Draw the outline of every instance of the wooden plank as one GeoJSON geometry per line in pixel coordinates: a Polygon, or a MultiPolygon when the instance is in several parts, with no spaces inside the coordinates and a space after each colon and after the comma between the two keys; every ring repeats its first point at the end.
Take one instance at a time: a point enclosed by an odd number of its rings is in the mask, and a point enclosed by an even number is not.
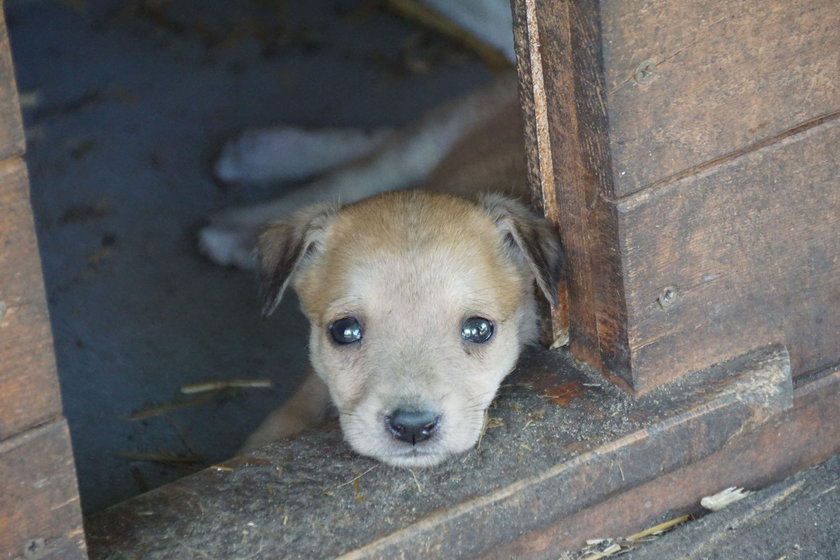
{"type": "MultiPolygon", "coordinates": [[[[840,358],[832,347],[838,324],[822,312],[838,289],[829,272],[816,279],[801,276],[812,272],[794,241],[785,239],[789,255],[762,249],[763,238],[778,239],[780,230],[771,219],[749,220],[742,230],[745,241],[759,246],[746,268],[754,267],[752,277],[740,270],[714,286],[731,284],[722,299],[711,287],[692,288],[695,314],[680,315],[684,302],[665,312],[659,303],[667,287],[700,286],[714,271],[687,278],[677,268],[688,258],[682,246],[692,241],[684,223],[691,216],[694,224],[713,224],[722,232],[733,227],[724,216],[754,216],[775,196],[793,211],[776,217],[785,225],[793,215],[825,224],[821,232],[803,230],[804,242],[831,259],[837,255],[828,233],[837,214],[807,197],[807,188],[816,188],[828,205],[837,186],[832,143],[818,148],[819,155],[789,155],[786,170],[780,173],[772,155],[757,161],[749,154],[778,148],[811,129],[819,129],[840,115],[840,50],[840,12],[830,0],[746,4],[726,1],[664,1],[596,2],[588,0],[515,0],[514,19],[532,192],[542,197],[546,212],[560,226],[569,262],[568,293],[572,352],[627,388],[642,391],[736,355],[763,342],[783,341],[791,347],[796,373],[811,371],[840,358]],[[726,177],[728,194],[718,187],[716,205],[697,198],[692,204],[706,213],[688,214],[692,205],[682,202],[683,214],[673,212],[691,186],[709,185],[709,176],[726,177]],[[630,211],[643,200],[656,200],[678,183],[683,192],[646,215],[630,211]],[[799,267],[799,273],[759,275],[768,262],[799,267]],[[739,176],[725,174],[736,162],[767,166],[739,176]],[[774,195],[758,185],[774,185],[774,195]]],[[[735,241],[710,234],[707,255],[734,251],[735,241]]]]}
{"type": "Polygon", "coordinates": [[[629,0],[620,2],[601,2],[604,54],[615,197],[624,196],[750,146],[782,134],[804,122],[840,110],[840,11],[836,0],[791,0],[768,2],[735,2],[727,0],[629,0]]]}
{"type": "Polygon", "coordinates": [[[836,117],[760,149],[662,188],[642,192],[618,203],[634,389],[644,392],[662,382],[741,353],[757,344],[779,342],[789,348],[794,375],[820,370],[840,360],[840,312],[840,200],[840,117],[836,117]],[[662,303],[666,290],[672,290],[673,301],[662,303]]]}
{"type": "Polygon", "coordinates": [[[18,99],[14,70],[12,62],[8,35],[5,23],[4,11],[0,8],[0,160],[22,155],[25,149],[25,141],[18,99]]]}
{"type": "Polygon", "coordinates": [[[769,423],[794,405],[788,355],[782,347],[773,347],[681,380],[678,390],[662,389],[636,399],[608,384],[593,384],[600,379],[575,366],[568,354],[544,351],[525,356],[519,372],[489,412],[494,421],[476,448],[433,469],[392,469],[350,452],[336,427],[314,430],[183,479],[92,516],[87,520],[88,542],[93,560],[142,557],[148,560],[207,556],[217,558],[256,556],[270,558],[468,558],[488,551],[639,485],[646,484],[726,448],[734,435],[769,423]]]}
{"type": "MultiPolygon", "coordinates": [[[[616,374],[613,379],[627,386],[629,365],[624,298],[618,248],[617,218],[614,207],[605,200],[605,193],[612,193],[607,135],[606,95],[601,68],[601,42],[598,6],[596,0],[514,0],[514,22],[521,100],[524,115],[530,186],[534,198],[542,200],[546,215],[559,226],[568,262],[567,294],[570,346],[575,354],[606,373],[616,374]]],[[[560,325],[565,318],[554,318],[560,325]]]]}
{"type": "Polygon", "coordinates": [[[512,542],[497,548],[483,557],[487,559],[532,558],[556,559],[560,550],[578,550],[587,539],[631,534],[660,522],[663,512],[675,517],[679,513],[697,511],[700,499],[728,487],[760,488],[824,461],[840,452],[840,370],[835,370],[796,386],[794,394],[794,407],[766,424],[740,434],[721,450],[697,462],[605,500],[582,511],[522,536],[512,542]]]}
{"type": "Polygon", "coordinates": [[[57,417],[61,410],[53,347],[38,250],[30,204],[27,174],[22,160],[16,158],[0,162],[0,440],[18,433],[29,427],[57,417]]]}
{"type": "Polygon", "coordinates": [[[53,559],[69,560],[86,558],[80,506],[68,429],[65,421],[61,420],[31,430],[0,443],[0,477],[2,484],[0,495],[0,558],[53,559]]]}

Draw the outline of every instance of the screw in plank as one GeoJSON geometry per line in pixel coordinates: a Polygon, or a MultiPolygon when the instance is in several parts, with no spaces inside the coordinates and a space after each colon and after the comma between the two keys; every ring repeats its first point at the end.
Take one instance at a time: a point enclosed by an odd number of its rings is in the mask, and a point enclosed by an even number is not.
{"type": "Polygon", "coordinates": [[[24,557],[31,560],[37,559],[42,557],[45,551],[45,540],[39,537],[27,541],[24,547],[24,557]]]}
{"type": "Polygon", "coordinates": [[[656,64],[651,60],[645,60],[637,66],[634,72],[634,79],[637,83],[642,84],[650,82],[653,76],[656,66],[656,64]]]}
{"type": "Polygon", "coordinates": [[[672,286],[666,286],[662,291],[657,299],[657,301],[663,309],[667,309],[675,303],[677,299],[677,291],[676,287],[672,286]]]}

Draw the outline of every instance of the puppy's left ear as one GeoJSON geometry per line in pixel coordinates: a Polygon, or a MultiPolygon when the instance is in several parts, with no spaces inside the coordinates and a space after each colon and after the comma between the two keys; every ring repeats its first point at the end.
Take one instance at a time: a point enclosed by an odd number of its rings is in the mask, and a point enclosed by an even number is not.
{"type": "Polygon", "coordinates": [[[557,286],[561,278],[564,264],[564,256],[558,232],[543,218],[538,217],[521,202],[493,193],[483,195],[478,202],[495,222],[503,236],[505,248],[514,259],[524,260],[532,272],[538,287],[547,300],[555,307],[558,303],[557,286]]]}
{"type": "Polygon", "coordinates": [[[269,316],[277,307],[293,275],[303,267],[318,254],[327,226],[337,210],[333,205],[321,204],[304,209],[289,219],[268,224],[260,233],[257,240],[256,251],[263,317],[269,316]]]}

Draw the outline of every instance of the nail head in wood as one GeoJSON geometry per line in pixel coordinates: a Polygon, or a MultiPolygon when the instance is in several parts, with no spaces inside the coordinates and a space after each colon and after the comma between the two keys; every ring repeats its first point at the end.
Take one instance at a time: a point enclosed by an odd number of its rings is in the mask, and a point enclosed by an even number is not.
{"type": "Polygon", "coordinates": [[[634,72],[634,80],[641,85],[651,81],[656,65],[652,60],[645,60],[639,64],[634,72]]]}
{"type": "Polygon", "coordinates": [[[672,286],[666,286],[662,291],[660,295],[657,299],[657,301],[662,308],[666,309],[672,306],[676,302],[678,293],[676,287],[672,286]]]}
{"type": "Polygon", "coordinates": [[[45,549],[45,540],[42,538],[34,538],[27,541],[24,547],[24,557],[27,559],[37,559],[43,556],[45,549]]]}

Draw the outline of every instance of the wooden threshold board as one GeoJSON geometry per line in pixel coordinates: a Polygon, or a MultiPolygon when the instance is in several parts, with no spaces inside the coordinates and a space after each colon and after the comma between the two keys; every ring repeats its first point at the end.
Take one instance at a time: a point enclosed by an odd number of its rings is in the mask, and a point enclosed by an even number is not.
{"type": "Polygon", "coordinates": [[[606,383],[595,373],[576,366],[566,352],[538,352],[525,357],[489,412],[490,424],[477,448],[434,469],[399,470],[353,454],[335,426],[323,428],[231,460],[89,517],[86,527],[91,558],[176,558],[203,553],[213,557],[260,555],[266,557],[419,558],[492,556],[506,550],[523,557],[548,557],[602,532],[621,534],[640,528],[666,510],[689,508],[708,492],[734,484],[757,486],[825,459],[839,448],[838,373],[823,375],[793,390],[788,353],[782,346],[768,346],[635,399],[606,383]],[[620,501],[634,492],[653,492],[649,506],[640,514],[637,498],[620,501]],[[654,492],[661,483],[668,491],[654,492]]]}

